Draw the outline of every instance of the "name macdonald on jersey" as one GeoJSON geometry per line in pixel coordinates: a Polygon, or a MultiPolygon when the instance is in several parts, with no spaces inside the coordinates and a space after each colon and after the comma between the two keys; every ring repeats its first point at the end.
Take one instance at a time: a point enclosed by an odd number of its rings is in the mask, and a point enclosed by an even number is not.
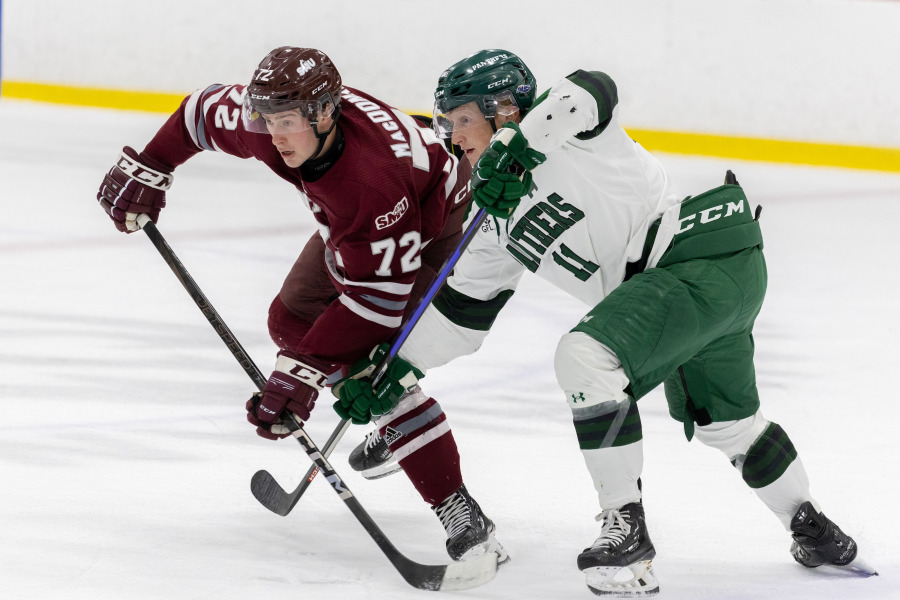
{"type": "Polygon", "coordinates": [[[391,113],[386,110],[381,106],[363,97],[354,94],[345,88],[341,93],[342,99],[352,104],[365,113],[372,122],[377,124],[381,124],[384,129],[390,133],[390,137],[399,143],[391,144],[391,148],[397,158],[404,157],[413,157],[408,138],[404,136],[403,132],[391,113]]]}

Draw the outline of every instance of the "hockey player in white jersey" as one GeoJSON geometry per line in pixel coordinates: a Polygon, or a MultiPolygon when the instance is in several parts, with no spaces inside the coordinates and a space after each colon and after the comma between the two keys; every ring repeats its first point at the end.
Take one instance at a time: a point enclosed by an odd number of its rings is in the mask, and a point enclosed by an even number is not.
{"type": "MultiPolygon", "coordinates": [[[[473,165],[473,199],[490,213],[491,227],[484,227],[466,251],[446,285],[407,340],[382,383],[374,390],[359,379],[341,389],[339,403],[360,415],[372,415],[382,434],[398,413],[409,412],[422,374],[479,348],[495,318],[528,270],[589,305],[588,313],[559,341],[555,358],[555,374],[572,414],[576,436],[598,496],[600,534],[576,559],[592,592],[626,597],[652,595],[660,590],[651,565],[656,552],[649,536],[641,499],[642,431],[637,401],[662,382],[672,418],[683,423],[685,435],[722,451],[793,538],[791,553],[803,566],[848,565],[857,555],[856,543],[823,514],[810,493],[806,472],[785,430],[762,415],[755,381],[752,328],[764,298],[767,279],[759,224],[741,187],[730,171],[723,186],[686,199],[676,190],[660,163],[619,126],[617,86],[606,73],[578,70],[535,99],[535,78],[516,54],[503,50],[483,50],[455,64],[442,74],[437,85],[434,124],[439,134],[452,139],[473,165]]],[[[369,457],[365,443],[354,453],[379,464],[386,455],[369,457]]]]}

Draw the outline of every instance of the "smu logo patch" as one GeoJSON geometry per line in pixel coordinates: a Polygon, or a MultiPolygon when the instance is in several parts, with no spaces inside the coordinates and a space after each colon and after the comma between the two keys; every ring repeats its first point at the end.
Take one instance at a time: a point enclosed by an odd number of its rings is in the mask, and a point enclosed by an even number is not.
{"type": "Polygon", "coordinates": [[[298,75],[302,76],[306,74],[316,66],[316,63],[314,59],[309,59],[307,60],[302,60],[299,67],[295,70],[298,74],[298,75]]]}
{"type": "Polygon", "coordinates": [[[376,218],[375,224],[377,230],[382,230],[396,223],[405,213],[409,207],[408,199],[404,196],[396,205],[391,212],[387,213],[376,218]]]}

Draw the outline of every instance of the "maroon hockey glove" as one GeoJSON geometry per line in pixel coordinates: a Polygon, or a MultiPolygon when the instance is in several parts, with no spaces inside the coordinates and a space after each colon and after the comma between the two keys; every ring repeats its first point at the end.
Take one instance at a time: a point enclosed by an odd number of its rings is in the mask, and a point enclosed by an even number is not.
{"type": "Polygon", "coordinates": [[[280,354],[276,362],[275,369],[268,380],[262,392],[255,393],[247,403],[246,408],[248,412],[247,419],[251,424],[257,427],[257,434],[264,438],[273,440],[287,437],[291,431],[281,423],[282,417],[289,417],[291,412],[301,422],[308,420],[319,392],[325,385],[327,381],[326,375],[319,369],[299,361],[285,354],[280,354]]]}
{"type": "Polygon", "coordinates": [[[125,147],[116,163],[105,176],[96,198],[120,231],[130,233],[139,229],[136,220],[139,213],[146,213],[155,224],[160,212],[165,205],[165,193],[171,186],[173,179],[169,168],[145,156],[140,156],[132,147],[125,147]]]}

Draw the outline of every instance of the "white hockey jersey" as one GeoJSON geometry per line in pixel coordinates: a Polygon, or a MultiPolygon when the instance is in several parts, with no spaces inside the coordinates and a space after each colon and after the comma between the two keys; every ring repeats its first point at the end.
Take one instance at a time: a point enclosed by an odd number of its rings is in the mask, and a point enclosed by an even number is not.
{"type": "MultiPolygon", "coordinates": [[[[593,307],[624,281],[627,263],[641,260],[650,227],[669,209],[679,204],[682,198],[672,186],[662,165],[619,126],[614,83],[603,73],[579,71],[553,86],[528,113],[519,126],[531,147],[546,154],[546,161],[532,170],[534,186],[507,220],[489,217],[459,261],[440,297],[430,306],[401,349],[400,357],[423,369],[438,366],[458,356],[476,351],[497,313],[527,270],[593,307]]],[[[657,239],[647,267],[651,267],[672,238],[672,231],[664,227],[657,239]]]]}

